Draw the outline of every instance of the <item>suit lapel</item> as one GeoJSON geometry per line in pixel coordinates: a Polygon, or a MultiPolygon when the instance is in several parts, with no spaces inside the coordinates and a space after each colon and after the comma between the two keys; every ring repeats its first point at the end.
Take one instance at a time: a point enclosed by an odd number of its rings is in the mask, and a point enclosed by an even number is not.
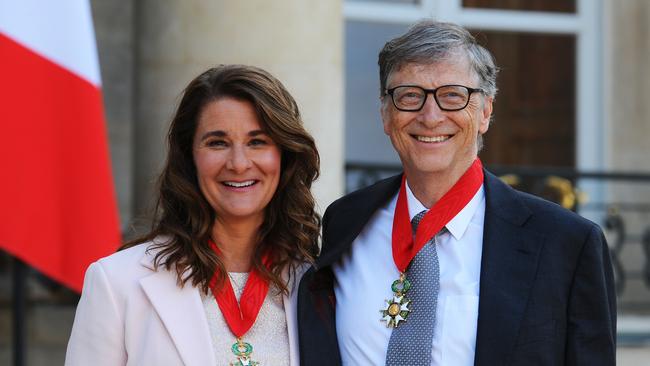
{"type": "Polygon", "coordinates": [[[400,188],[402,174],[383,180],[369,187],[353,193],[345,197],[345,201],[334,202],[327,210],[335,213],[335,217],[326,212],[323,223],[323,250],[316,262],[316,268],[322,268],[330,265],[339,259],[350,247],[352,243],[360,233],[374,213],[383,205],[387,203],[400,188]]]}
{"type": "Polygon", "coordinates": [[[522,318],[524,314],[530,290],[534,281],[539,255],[544,239],[542,235],[526,228],[525,224],[531,215],[530,210],[522,204],[513,190],[487,171],[485,175],[486,205],[481,271],[479,308],[475,360],[475,365],[499,365],[506,364],[514,347],[522,318]]]}
{"type": "MultiPolygon", "coordinates": [[[[204,310],[198,289],[187,283],[182,289],[177,285],[176,276],[171,272],[159,267],[159,270],[140,280],[141,286],[164,324],[182,359],[184,364],[188,366],[213,365],[216,363],[213,352],[211,339],[204,310]]],[[[151,268],[152,258],[151,254],[146,254],[141,263],[146,267],[151,268]]]]}

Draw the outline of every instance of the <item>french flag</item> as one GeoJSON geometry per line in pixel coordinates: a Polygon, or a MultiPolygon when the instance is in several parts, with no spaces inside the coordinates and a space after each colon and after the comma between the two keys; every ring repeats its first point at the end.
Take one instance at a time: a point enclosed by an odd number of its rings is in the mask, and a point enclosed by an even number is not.
{"type": "Polygon", "coordinates": [[[111,172],[102,102],[101,83],[90,6],[87,0],[0,0],[0,248],[28,263],[44,274],[77,291],[81,291],[84,272],[90,263],[115,251],[121,241],[115,194],[111,172]]]}

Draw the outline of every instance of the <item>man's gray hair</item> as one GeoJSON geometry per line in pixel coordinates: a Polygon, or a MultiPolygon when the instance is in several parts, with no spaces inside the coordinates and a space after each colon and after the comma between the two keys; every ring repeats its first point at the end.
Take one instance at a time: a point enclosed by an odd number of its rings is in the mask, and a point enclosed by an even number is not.
{"type": "Polygon", "coordinates": [[[380,71],[380,95],[384,95],[388,78],[391,73],[410,63],[423,64],[430,64],[446,60],[457,55],[458,51],[463,52],[467,55],[470,65],[479,78],[479,88],[484,89],[487,96],[494,97],[497,91],[496,80],[498,69],[490,52],[477,43],[476,39],[464,28],[456,24],[440,22],[429,20],[424,20],[415,24],[404,34],[387,42],[379,54],[378,62],[380,71]]]}

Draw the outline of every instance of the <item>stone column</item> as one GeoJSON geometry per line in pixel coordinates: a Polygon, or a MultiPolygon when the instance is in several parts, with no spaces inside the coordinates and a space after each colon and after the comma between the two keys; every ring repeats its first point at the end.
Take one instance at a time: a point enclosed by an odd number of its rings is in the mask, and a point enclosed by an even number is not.
{"type": "MultiPolygon", "coordinates": [[[[605,105],[605,135],[609,139],[606,147],[607,169],[615,172],[650,173],[650,138],[650,75],[647,71],[650,58],[650,2],[643,0],[628,0],[624,1],[606,0],[603,7],[604,37],[604,89],[603,98],[605,105]]],[[[647,210],[643,210],[640,206],[650,204],[650,182],[610,182],[607,189],[608,201],[621,205],[613,205],[610,210],[619,213],[625,223],[626,244],[614,253],[627,273],[643,273],[646,262],[650,260],[639,240],[650,227],[647,210]]],[[[635,303],[647,303],[650,298],[650,289],[641,277],[627,276],[623,292],[619,296],[619,301],[624,304],[635,303]]],[[[619,306],[619,314],[628,315],[636,312],[643,313],[645,317],[643,321],[635,320],[631,322],[623,316],[619,316],[619,332],[626,333],[633,332],[650,333],[650,323],[646,308],[637,310],[619,306]]],[[[612,234],[610,245],[616,245],[617,235],[612,234]]]]}
{"type": "Polygon", "coordinates": [[[321,211],[343,192],[343,43],[343,18],[341,1],[297,0],[273,1],[234,1],[192,0],[180,2],[169,0],[144,0],[137,3],[137,59],[136,80],[137,116],[135,124],[135,193],[136,211],[142,213],[150,202],[154,180],[163,162],[164,154],[164,136],[183,87],[198,73],[211,66],[224,63],[242,63],[262,67],[280,79],[298,101],[307,129],[315,136],[322,159],[322,174],[314,189],[321,211]]]}
{"type": "Polygon", "coordinates": [[[608,162],[609,168],[614,170],[650,172],[650,161],[648,157],[650,150],[650,105],[650,75],[647,71],[650,58],[650,2],[643,0],[632,0],[622,1],[606,0],[603,12],[605,27],[605,48],[605,76],[604,98],[606,105],[608,130],[605,135],[609,137],[608,162]]]}
{"type": "Polygon", "coordinates": [[[124,0],[106,1],[92,0],[93,17],[102,77],[102,90],[107,127],[109,135],[112,169],[118,201],[121,228],[124,233],[132,218],[133,186],[133,119],[134,109],[133,100],[134,78],[134,41],[133,37],[134,23],[133,0],[124,0]]]}

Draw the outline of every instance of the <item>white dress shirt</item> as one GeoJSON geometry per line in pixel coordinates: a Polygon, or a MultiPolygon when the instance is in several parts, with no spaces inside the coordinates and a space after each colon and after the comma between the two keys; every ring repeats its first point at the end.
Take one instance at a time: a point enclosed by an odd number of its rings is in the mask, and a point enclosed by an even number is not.
{"type": "MultiPolygon", "coordinates": [[[[397,198],[397,193],[387,205],[378,210],[369,221],[365,228],[353,242],[351,252],[333,267],[337,282],[335,287],[336,303],[336,327],[343,365],[384,365],[391,331],[381,319],[380,310],[385,308],[385,300],[392,296],[391,285],[399,276],[399,272],[393,260],[391,238],[394,214],[397,198]]],[[[440,285],[432,350],[432,365],[474,365],[478,310],[480,274],[485,208],[484,189],[482,185],[469,203],[446,225],[448,231],[438,236],[437,252],[440,266],[440,285]]],[[[410,219],[426,208],[414,196],[407,184],[407,197],[410,219]]]]}

